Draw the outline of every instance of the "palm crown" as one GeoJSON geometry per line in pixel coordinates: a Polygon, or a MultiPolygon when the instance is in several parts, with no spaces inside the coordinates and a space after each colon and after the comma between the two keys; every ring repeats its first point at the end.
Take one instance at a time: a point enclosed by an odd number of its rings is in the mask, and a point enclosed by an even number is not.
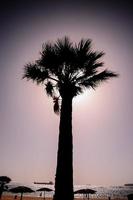
{"type": "Polygon", "coordinates": [[[105,81],[110,78],[118,76],[113,72],[106,69],[102,70],[101,69],[104,65],[104,63],[98,60],[105,54],[102,52],[92,51],[91,44],[92,43],[90,39],[85,39],[87,40],[82,39],[78,44],[73,44],[67,36],[62,39],[58,39],[55,43],[49,43],[43,44],[40,58],[33,63],[28,63],[25,67],[24,75],[23,78],[31,79],[39,84],[41,83],[45,85],[46,93],[53,98],[54,102],[54,108],[55,112],[59,111],[58,99],[67,96],[72,98],[83,92],[87,88],[91,88],[95,89],[99,84],[101,82],[105,81]]]}

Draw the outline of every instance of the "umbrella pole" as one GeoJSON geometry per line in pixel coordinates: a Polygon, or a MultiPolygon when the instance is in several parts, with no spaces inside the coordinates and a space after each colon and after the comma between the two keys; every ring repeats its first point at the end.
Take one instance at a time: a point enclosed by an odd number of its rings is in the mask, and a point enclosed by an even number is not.
{"type": "Polygon", "coordinates": [[[44,192],[44,200],[45,200],[45,190],[44,192]]]}
{"type": "Polygon", "coordinates": [[[22,192],[21,195],[20,200],[22,200],[23,194],[22,192]]]}
{"type": "Polygon", "coordinates": [[[89,200],[89,193],[88,195],[88,200],[89,200]]]}

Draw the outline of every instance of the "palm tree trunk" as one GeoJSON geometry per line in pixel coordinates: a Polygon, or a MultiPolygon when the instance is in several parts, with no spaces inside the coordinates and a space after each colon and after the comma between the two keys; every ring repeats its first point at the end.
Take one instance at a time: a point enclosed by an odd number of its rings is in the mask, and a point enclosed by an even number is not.
{"type": "Polygon", "coordinates": [[[73,148],[72,129],[72,98],[67,96],[62,98],[61,113],[60,117],[59,136],[58,151],[57,160],[57,164],[55,182],[55,189],[54,200],[73,200],[73,155],[73,148]]]}
{"type": "Polygon", "coordinates": [[[2,198],[2,194],[3,192],[0,188],[0,200],[2,198]]]}
{"type": "Polygon", "coordinates": [[[44,198],[43,199],[45,200],[45,190],[44,193],[44,198]]]}

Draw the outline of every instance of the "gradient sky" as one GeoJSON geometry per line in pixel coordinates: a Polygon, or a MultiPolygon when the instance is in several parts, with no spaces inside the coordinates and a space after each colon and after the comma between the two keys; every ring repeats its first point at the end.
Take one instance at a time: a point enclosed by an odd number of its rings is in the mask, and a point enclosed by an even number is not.
{"type": "Polygon", "coordinates": [[[43,43],[68,35],[72,41],[77,42],[82,38],[91,38],[93,41],[93,47],[97,50],[103,50],[106,54],[103,59],[105,63],[105,67],[119,73],[121,77],[109,81],[101,85],[96,91],[90,90],[80,97],[75,99],[73,103],[73,126],[74,148],[74,184],[81,184],[104,185],[123,185],[124,183],[133,182],[133,92],[132,88],[133,84],[133,69],[132,65],[133,39],[133,18],[131,1],[127,0],[123,1],[117,0],[103,1],[93,0],[93,2],[84,0],[80,1],[45,1],[35,0],[10,1],[2,0],[0,3],[0,175],[6,175],[10,177],[15,181],[22,182],[45,181],[54,181],[56,165],[56,159],[58,139],[58,135],[59,117],[53,113],[53,101],[45,95],[44,88],[30,82],[21,79],[23,74],[23,66],[28,62],[33,61],[38,57],[43,43]]]}

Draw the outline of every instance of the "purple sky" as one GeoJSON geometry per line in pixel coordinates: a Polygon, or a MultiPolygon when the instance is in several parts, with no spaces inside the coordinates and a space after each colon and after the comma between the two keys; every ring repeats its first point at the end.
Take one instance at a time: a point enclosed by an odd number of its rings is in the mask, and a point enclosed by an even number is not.
{"type": "Polygon", "coordinates": [[[133,182],[133,108],[132,104],[133,100],[133,91],[132,93],[133,79],[132,55],[133,49],[133,30],[132,25],[133,17],[131,3],[129,0],[123,1],[118,0],[106,1],[94,1],[90,5],[89,1],[63,1],[56,3],[52,3],[52,1],[42,1],[38,0],[34,1],[20,1],[23,3],[17,3],[9,0],[0,2],[0,21],[1,25],[0,32],[0,175],[6,175],[12,178],[12,180],[22,182],[45,181],[54,180],[55,173],[58,136],[59,117],[54,114],[52,100],[45,95],[43,87],[34,84],[21,79],[23,74],[23,67],[27,62],[32,61],[38,58],[42,43],[51,40],[55,41],[58,38],[68,35],[72,41],[77,42],[82,38],[92,38],[94,49],[103,50],[106,54],[103,59],[105,62],[105,67],[119,73],[120,77],[102,85],[95,91],[90,90],[81,97],[76,99],[73,103],[73,126],[74,148],[74,184],[81,184],[104,185],[122,185],[128,182],[133,182]]]}

